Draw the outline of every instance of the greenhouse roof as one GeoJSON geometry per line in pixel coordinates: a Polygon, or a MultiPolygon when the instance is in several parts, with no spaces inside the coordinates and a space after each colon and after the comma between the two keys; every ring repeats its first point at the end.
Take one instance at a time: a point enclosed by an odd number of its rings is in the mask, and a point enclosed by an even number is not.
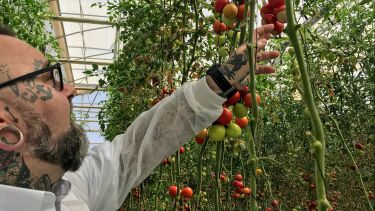
{"type": "Polygon", "coordinates": [[[56,37],[62,50],[60,60],[63,65],[65,78],[67,82],[73,83],[79,95],[73,101],[75,115],[78,122],[84,126],[91,144],[101,143],[105,139],[99,134],[101,133],[98,121],[98,113],[101,107],[101,103],[106,97],[105,87],[98,87],[98,82],[103,77],[102,73],[97,76],[90,76],[84,73],[84,71],[93,69],[93,64],[97,64],[100,69],[112,63],[116,50],[115,51],[116,30],[108,20],[107,9],[105,5],[102,7],[91,7],[92,4],[97,3],[97,0],[58,0],[50,2],[50,6],[55,15],[52,22],[53,30],[56,37]]]}

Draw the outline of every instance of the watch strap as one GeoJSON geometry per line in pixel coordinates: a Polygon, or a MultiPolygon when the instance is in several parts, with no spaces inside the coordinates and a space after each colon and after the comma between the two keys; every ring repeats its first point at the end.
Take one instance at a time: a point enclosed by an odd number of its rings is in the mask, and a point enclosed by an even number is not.
{"type": "Polygon", "coordinates": [[[222,91],[223,92],[219,94],[220,96],[225,98],[229,98],[234,95],[237,91],[228,81],[219,70],[220,66],[219,64],[213,64],[215,65],[211,66],[209,70],[207,71],[207,75],[210,75],[211,77],[217,85],[222,91]]]}

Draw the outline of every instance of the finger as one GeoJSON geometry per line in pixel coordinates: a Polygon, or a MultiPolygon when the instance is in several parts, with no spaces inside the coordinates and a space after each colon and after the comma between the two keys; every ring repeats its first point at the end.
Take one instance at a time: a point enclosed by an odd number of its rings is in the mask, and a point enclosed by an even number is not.
{"type": "Polygon", "coordinates": [[[267,40],[265,39],[261,39],[257,41],[257,46],[258,50],[263,49],[267,44],[267,40]]]}
{"type": "MultiPolygon", "coordinates": [[[[267,40],[265,39],[261,39],[257,41],[257,46],[256,44],[257,51],[258,51],[264,48],[267,44],[267,40]]],[[[243,44],[235,50],[239,53],[247,53],[247,43],[245,43],[243,44]]]]}
{"type": "Polygon", "coordinates": [[[267,24],[265,25],[264,25],[255,29],[258,38],[267,38],[268,40],[269,36],[268,38],[266,37],[271,35],[270,34],[272,31],[274,27],[274,25],[272,24],[267,24]]]}
{"type": "Polygon", "coordinates": [[[280,56],[280,52],[276,50],[272,50],[272,51],[259,52],[257,55],[257,62],[262,61],[263,61],[276,58],[280,56]]]}
{"type": "Polygon", "coordinates": [[[248,84],[250,80],[248,75],[246,78],[240,81],[240,86],[243,87],[248,84]]]}
{"type": "Polygon", "coordinates": [[[256,67],[256,74],[270,74],[275,72],[277,70],[273,67],[271,66],[267,66],[259,65],[256,67]]]}

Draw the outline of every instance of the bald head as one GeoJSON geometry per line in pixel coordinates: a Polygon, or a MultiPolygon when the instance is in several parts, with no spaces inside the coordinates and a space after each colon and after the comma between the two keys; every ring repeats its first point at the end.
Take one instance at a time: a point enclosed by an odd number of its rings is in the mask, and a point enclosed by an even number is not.
{"type": "MultiPolygon", "coordinates": [[[[25,42],[13,37],[5,35],[0,35],[0,83],[2,83],[34,71],[43,67],[48,63],[46,59],[43,54],[25,42]]],[[[9,89],[0,89],[0,95],[6,95],[6,91],[9,91],[9,89]]]]}

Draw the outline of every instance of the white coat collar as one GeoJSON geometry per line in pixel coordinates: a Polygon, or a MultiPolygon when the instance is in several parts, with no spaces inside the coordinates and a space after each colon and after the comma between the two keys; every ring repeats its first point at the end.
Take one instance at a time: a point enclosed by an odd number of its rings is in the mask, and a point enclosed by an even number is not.
{"type": "Polygon", "coordinates": [[[50,192],[34,190],[23,188],[16,187],[5,185],[0,185],[0,211],[20,211],[27,210],[31,211],[48,210],[55,210],[55,202],[56,198],[54,193],[50,192]]]}

